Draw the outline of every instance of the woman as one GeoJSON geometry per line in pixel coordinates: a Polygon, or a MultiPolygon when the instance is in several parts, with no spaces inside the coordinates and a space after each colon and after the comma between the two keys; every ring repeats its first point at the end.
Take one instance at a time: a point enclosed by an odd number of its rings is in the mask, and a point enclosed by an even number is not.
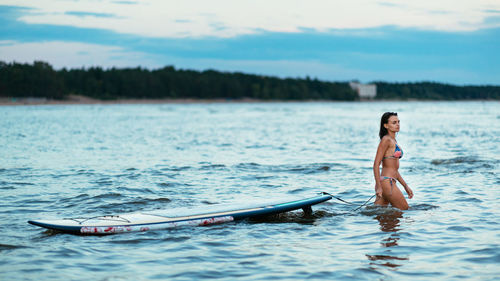
{"type": "Polygon", "coordinates": [[[386,206],[390,203],[394,207],[404,210],[408,210],[409,206],[402,193],[396,185],[396,180],[400,182],[403,186],[410,200],[413,196],[413,192],[406,183],[398,172],[399,164],[399,159],[403,156],[403,152],[401,148],[397,143],[395,137],[400,128],[400,121],[396,112],[387,112],[382,115],[379,135],[380,141],[377,151],[373,167],[374,175],[376,184],[375,188],[376,194],[375,204],[379,205],[386,206]],[[382,173],[379,168],[382,161],[382,173]]]}

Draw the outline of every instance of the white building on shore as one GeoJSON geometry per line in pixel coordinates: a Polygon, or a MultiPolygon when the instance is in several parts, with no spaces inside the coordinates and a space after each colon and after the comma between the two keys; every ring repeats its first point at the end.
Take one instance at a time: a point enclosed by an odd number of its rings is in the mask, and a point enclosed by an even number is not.
{"type": "Polygon", "coordinates": [[[356,82],[350,82],[349,84],[351,88],[357,92],[361,100],[362,99],[371,99],[375,98],[377,93],[376,84],[364,84],[356,82]]]}

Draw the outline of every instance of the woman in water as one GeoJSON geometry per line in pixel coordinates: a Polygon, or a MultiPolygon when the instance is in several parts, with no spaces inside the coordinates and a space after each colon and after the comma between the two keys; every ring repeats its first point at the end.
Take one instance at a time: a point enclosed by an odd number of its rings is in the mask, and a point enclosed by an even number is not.
{"type": "Polygon", "coordinates": [[[404,210],[410,208],[402,193],[396,185],[396,180],[400,182],[403,186],[408,195],[409,200],[413,197],[413,192],[406,183],[398,172],[399,164],[399,159],[403,156],[403,152],[401,148],[397,143],[395,137],[400,128],[400,121],[396,112],[387,112],[382,115],[380,129],[379,133],[380,141],[374,162],[373,168],[376,185],[375,186],[376,197],[375,204],[379,205],[386,206],[390,203],[394,207],[404,210]],[[382,163],[382,170],[380,173],[380,163],[382,163]]]}

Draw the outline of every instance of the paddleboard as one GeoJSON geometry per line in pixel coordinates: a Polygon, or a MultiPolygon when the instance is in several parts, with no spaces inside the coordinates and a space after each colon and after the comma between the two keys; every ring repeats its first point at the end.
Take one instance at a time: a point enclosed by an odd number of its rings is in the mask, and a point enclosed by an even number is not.
{"type": "Polygon", "coordinates": [[[306,212],[312,212],[311,206],[329,200],[333,197],[329,195],[319,195],[312,197],[287,197],[279,199],[266,200],[262,200],[251,203],[217,204],[213,205],[208,205],[196,208],[175,208],[164,210],[159,210],[113,215],[108,215],[85,218],[69,218],[54,220],[31,220],[27,223],[45,228],[75,234],[100,235],[139,231],[143,231],[165,229],[183,226],[201,226],[271,215],[302,209],[306,212]]]}

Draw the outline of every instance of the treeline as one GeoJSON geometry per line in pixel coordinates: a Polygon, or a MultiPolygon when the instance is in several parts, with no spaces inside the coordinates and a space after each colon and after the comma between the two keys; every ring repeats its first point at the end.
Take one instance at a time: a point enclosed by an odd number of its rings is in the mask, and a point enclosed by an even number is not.
{"type": "Polygon", "coordinates": [[[32,64],[6,63],[0,62],[0,96],[7,97],[39,97],[53,99],[62,99],[72,94],[86,96],[99,99],[160,99],[164,98],[223,99],[241,99],[246,98],[268,100],[305,100],[309,99],[338,100],[358,100],[358,94],[349,87],[348,83],[332,82],[323,82],[316,79],[287,79],[238,73],[229,73],[210,70],[204,71],[178,70],[171,66],[155,70],[150,70],[142,68],[104,69],[97,67],[56,71],[46,62],[36,62],[32,64]]]}
{"type": "MultiPolygon", "coordinates": [[[[274,77],[235,73],[222,72],[211,70],[199,71],[176,69],[170,66],[154,70],[141,68],[105,69],[98,67],[55,70],[46,62],[37,61],[32,64],[8,63],[0,62],[0,97],[64,99],[71,95],[81,95],[103,100],[118,99],[161,99],[165,98],[178,99],[186,98],[199,99],[241,99],[246,98],[266,100],[341,100],[350,101],[359,99],[357,92],[351,89],[347,82],[326,82],[315,79],[282,79],[274,77]]],[[[397,83],[377,82],[377,99],[422,100],[455,100],[488,99],[500,100],[500,86],[457,86],[432,82],[410,83],[397,83]]]]}
{"type": "Polygon", "coordinates": [[[493,100],[500,100],[500,86],[457,86],[453,85],[429,82],[413,83],[398,83],[376,82],[377,88],[377,99],[391,99],[410,100],[414,99],[423,100],[470,100],[474,99],[493,100]]]}
{"type": "Polygon", "coordinates": [[[63,77],[48,64],[43,62],[36,62],[32,65],[15,63],[9,64],[0,61],[0,97],[33,97],[55,99],[62,99],[68,94],[63,77]]]}

